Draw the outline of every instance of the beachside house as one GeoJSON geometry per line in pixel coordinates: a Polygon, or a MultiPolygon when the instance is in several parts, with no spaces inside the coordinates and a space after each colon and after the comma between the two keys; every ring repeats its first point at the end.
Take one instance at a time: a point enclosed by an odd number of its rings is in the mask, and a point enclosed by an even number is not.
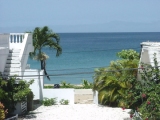
{"type": "Polygon", "coordinates": [[[0,34],[0,71],[4,78],[5,77],[12,77],[16,75],[18,79],[22,79],[28,81],[32,79],[34,79],[34,82],[30,87],[32,90],[34,94],[34,99],[40,99],[41,97],[41,87],[40,82],[43,81],[43,70],[34,69],[30,69],[30,65],[27,65],[28,57],[29,57],[29,53],[33,51],[34,49],[32,37],[32,34],[30,33],[6,33],[8,34],[2,33],[4,34],[0,34]]]}
{"type": "MultiPolygon", "coordinates": [[[[141,45],[142,49],[141,47],[140,59],[140,63],[143,63],[148,64],[154,66],[154,60],[153,57],[154,59],[154,54],[156,54],[156,57],[159,64],[160,58],[160,42],[142,42],[141,45]]],[[[138,74],[138,78],[140,81],[140,74],[138,74]]],[[[140,66],[139,67],[140,69],[140,66]]]]}

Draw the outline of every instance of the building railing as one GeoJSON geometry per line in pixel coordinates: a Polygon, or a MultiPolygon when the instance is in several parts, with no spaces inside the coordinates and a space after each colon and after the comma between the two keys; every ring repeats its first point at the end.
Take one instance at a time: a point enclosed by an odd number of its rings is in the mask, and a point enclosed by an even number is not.
{"type": "Polygon", "coordinates": [[[22,44],[24,40],[26,33],[10,33],[9,40],[9,49],[21,49],[22,48],[22,44]]]}
{"type": "Polygon", "coordinates": [[[22,43],[24,38],[24,33],[10,33],[10,43],[22,43]]]}

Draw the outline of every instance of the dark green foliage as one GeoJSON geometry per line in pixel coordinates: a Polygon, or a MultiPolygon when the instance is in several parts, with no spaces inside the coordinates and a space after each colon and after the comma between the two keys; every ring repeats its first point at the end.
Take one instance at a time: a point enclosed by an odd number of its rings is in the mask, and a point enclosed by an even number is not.
{"type": "Polygon", "coordinates": [[[10,115],[15,109],[15,106],[17,102],[26,101],[26,98],[28,94],[31,91],[29,87],[34,81],[32,80],[28,82],[21,80],[18,79],[17,81],[16,77],[9,78],[8,80],[2,80],[4,79],[0,77],[0,86],[1,84],[0,90],[2,94],[0,95],[1,97],[0,96],[0,101],[3,102],[6,108],[6,110],[7,108],[10,115]],[[3,87],[2,85],[3,83],[3,87]]]}

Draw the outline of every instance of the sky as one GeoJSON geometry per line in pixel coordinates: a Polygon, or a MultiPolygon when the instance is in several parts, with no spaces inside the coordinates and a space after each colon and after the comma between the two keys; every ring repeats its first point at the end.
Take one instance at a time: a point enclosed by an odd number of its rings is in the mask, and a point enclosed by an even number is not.
{"type": "Polygon", "coordinates": [[[40,27],[47,26],[57,33],[61,33],[84,32],[160,32],[160,0],[0,0],[0,33],[18,32],[33,31],[35,27],[40,27]]]}

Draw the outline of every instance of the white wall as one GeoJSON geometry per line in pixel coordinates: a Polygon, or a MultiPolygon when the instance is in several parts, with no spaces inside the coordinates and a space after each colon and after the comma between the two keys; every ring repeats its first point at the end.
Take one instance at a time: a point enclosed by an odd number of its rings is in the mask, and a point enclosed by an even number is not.
{"type": "Polygon", "coordinates": [[[9,36],[11,35],[7,34],[0,34],[0,47],[9,47],[9,36]]]}
{"type": "Polygon", "coordinates": [[[62,89],[56,88],[58,89],[43,89],[43,99],[44,97],[51,98],[57,98],[58,103],[61,99],[69,100],[69,104],[74,104],[74,89],[62,89]]]}
{"type": "Polygon", "coordinates": [[[21,63],[21,71],[24,71],[25,70],[29,55],[30,52],[33,52],[34,49],[32,39],[32,34],[25,34],[24,40],[22,46],[20,47],[22,47],[20,52],[20,56],[19,56],[21,63]]]}
{"type": "Polygon", "coordinates": [[[8,55],[9,51],[9,34],[0,34],[0,72],[4,72],[4,69],[8,55]]]}
{"type": "Polygon", "coordinates": [[[43,81],[43,70],[31,69],[26,69],[24,73],[24,77],[22,77],[22,79],[28,81],[34,79],[34,83],[30,86],[30,88],[32,91],[34,95],[34,100],[41,99],[42,99],[42,95],[43,83],[42,85],[43,81]]]}
{"type": "Polygon", "coordinates": [[[98,91],[94,91],[93,98],[93,102],[94,104],[98,105],[98,91]]]}
{"type": "Polygon", "coordinates": [[[93,94],[94,102],[96,104],[98,104],[98,92],[94,92],[96,93],[94,95],[92,89],[76,89],[76,90],[72,88],[58,88],[48,89],[44,89],[43,76],[43,70],[36,70],[30,69],[26,69],[24,73],[24,75],[23,79],[28,81],[32,79],[34,79],[34,82],[30,87],[32,91],[35,96],[34,95],[34,100],[43,100],[43,98],[57,98],[58,103],[61,99],[69,100],[69,104],[74,104],[74,98],[75,94],[93,94]]]}
{"type": "Polygon", "coordinates": [[[0,46],[0,72],[4,72],[4,70],[7,58],[9,53],[9,49],[7,48],[1,48],[0,46]]]}

